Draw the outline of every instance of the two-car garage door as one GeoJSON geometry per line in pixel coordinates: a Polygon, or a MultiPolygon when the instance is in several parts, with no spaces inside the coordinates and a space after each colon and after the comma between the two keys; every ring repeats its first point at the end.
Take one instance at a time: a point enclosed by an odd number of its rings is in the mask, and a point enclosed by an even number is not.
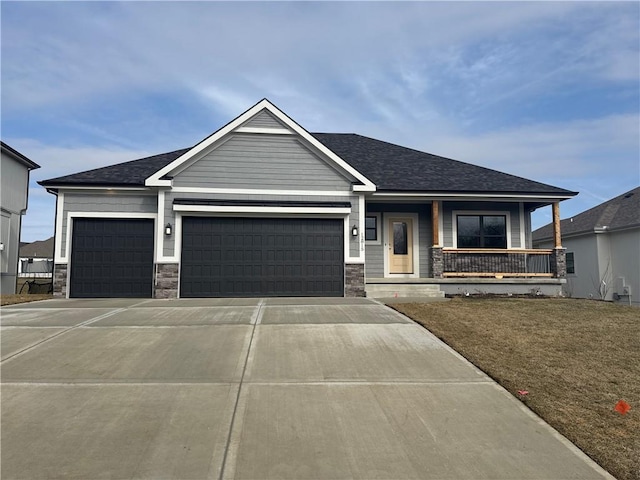
{"type": "Polygon", "coordinates": [[[343,221],[338,219],[246,218],[183,217],[183,232],[180,289],[182,297],[226,297],[275,296],[343,296],[344,254],[344,244],[343,221]]]}
{"type": "MultiPolygon", "coordinates": [[[[197,217],[184,217],[183,222],[180,276],[180,296],[188,297],[306,296],[342,296],[344,284],[344,244],[343,221],[337,219],[227,218],[197,217]]],[[[153,293],[154,253],[154,221],[150,219],[76,218],[73,224],[70,289],[70,297],[151,297],[153,293]]]]}

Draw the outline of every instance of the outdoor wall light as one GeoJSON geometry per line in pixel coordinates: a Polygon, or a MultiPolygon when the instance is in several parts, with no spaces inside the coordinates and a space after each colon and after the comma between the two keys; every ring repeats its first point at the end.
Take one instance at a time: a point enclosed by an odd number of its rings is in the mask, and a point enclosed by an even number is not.
{"type": "Polygon", "coordinates": [[[166,223],[168,224],[165,227],[165,235],[170,236],[172,233],[172,225],[170,223],[166,223]]]}
{"type": "Polygon", "coordinates": [[[358,229],[356,225],[354,224],[352,228],[351,233],[353,237],[357,237],[358,235],[358,229]]]}

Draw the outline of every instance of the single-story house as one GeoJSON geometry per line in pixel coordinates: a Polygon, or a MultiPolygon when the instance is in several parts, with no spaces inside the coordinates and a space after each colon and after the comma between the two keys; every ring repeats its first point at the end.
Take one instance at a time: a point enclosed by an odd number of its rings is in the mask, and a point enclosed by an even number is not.
{"type": "Polygon", "coordinates": [[[559,294],[564,280],[564,251],[558,241],[552,249],[532,250],[530,212],[550,204],[559,223],[559,202],[577,194],[571,191],[355,134],[310,133],[265,98],[193,147],[44,181],[39,183],[56,196],[54,294],[71,297],[109,297],[332,296],[372,296],[459,293],[532,293],[559,294]]]}
{"type": "MultiPolygon", "coordinates": [[[[640,305],[639,293],[640,285],[640,186],[572,217],[561,221],[562,242],[566,250],[567,278],[564,287],[564,295],[580,298],[593,298],[629,304],[640,305]]],[[[546,248],[552,245],[553,226],[550,224],[533,231],[534,248],[546,248]]]]}
{"type": "Polygon", "coordinates": [[[22,217],[26,212],[28,205],[28,190],[30,171],[41,167],[40,166],[4,142],[0,142],[1,146],[0,181],[0,293],[5,294],[12,294],[16,292],[18,262],[22,217]]]}
{"type": "Polygon", "coordinates": [[[54,236],[48,239],[24,244],[20,248],[19,252],[18,273],[18,277],[41,278],[51,278],[53,273],[54,236]]]}

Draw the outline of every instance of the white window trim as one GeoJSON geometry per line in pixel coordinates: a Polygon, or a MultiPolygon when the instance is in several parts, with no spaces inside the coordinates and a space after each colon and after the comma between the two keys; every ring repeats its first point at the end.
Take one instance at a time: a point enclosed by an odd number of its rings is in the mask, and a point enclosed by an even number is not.
{"type": "Polygon", "coordinates": [[[377,240],[366,240],[365,236],[365,245],[381,245],[382,241],[382,230],[383,232],[381,221],[381,212],[367,212],[365,215],[365,221],[363,224],[363,235],[366,235],[366,217],[376,217],[377,236],[377,240]]]}
{"type": "Polygon", "coordinates": [[[382,243],[384,256],[384,278],[420,278],[419,263],[420,254],[419,225],[419,214],[415,212],[404,213],[402,212],[383,212],[383,220],[385,227],[383,230],[383,234],[385,237],[384,242],[382,243]],[[386,238],[388,234],[388,228],[387,227],[391,219],[401,219],[404,218],[411,218],[413,225],[413,261],[414,273],[410,274],[394,274],[389,272],[388,238],[386,238]]]}
{"type": "Polygon", "coordinates": [[[505,216],[506,220],[506,237],[507,244],[506,249],[511,249],[511,213],[507,211],[473,210],[457,210],[452,212],[452,242],[453,248],[458,248],[457,243],[457,217],[461,215],[496,216],[505,216]]]}

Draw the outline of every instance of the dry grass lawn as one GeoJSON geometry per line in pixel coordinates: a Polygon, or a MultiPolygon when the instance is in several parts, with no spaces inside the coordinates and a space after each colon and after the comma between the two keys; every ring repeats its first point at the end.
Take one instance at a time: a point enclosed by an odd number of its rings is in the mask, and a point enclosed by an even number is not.
{"type": "Polygon", "coordinates": [[[0,304],[1,306],[18,304],[36,301],[50,299],[54,296],[50,294],[10,294],[8,295],[0,295],[0,304]]]}
{"type": "Polygon", "coordinates": [[[456,298],[448,302],[424,304],[411,303],[391,306],[420,323],[493,378],[620,480],[640,479],[640,309],[603,302],[571,299],[456,298]],[[631,405],[631,409],[624,417],[613,409],[621,398],[631,405]],[[527,395],[518,394],[519,389],[529,391],[527,395]]]}

